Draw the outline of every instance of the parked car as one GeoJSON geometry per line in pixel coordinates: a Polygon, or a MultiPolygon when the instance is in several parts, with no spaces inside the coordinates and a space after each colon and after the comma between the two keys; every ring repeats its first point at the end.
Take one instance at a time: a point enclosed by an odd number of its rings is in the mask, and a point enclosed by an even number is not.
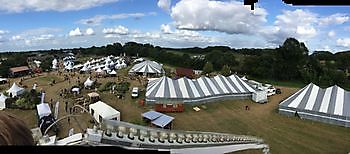
{"type": "Polygon", "coordinates": [[[137,87],[133,87],[132,92],[131,94],[132,98],[137,98],[139,94],[139,88],[137,87]]]}

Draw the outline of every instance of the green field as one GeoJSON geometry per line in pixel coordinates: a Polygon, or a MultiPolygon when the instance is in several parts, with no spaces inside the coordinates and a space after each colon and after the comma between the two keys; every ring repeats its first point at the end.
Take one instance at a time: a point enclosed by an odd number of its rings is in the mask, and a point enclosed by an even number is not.
{"type": "MultiPolygon", "coordinates": [[[[191,105],[187,105],[184,113],[166,113],[175,117],[173,124],[173,129],[182,130],[191,130],[208,131],[257,136],[263,139],[270,147],[272,153],[294,153],[346,153],[350,152],[350,128],[348,128],[306,120],[283,116],[278,114],[277,110],[279,102],[296,92],[299,88],[280,87],[276,86],[282,90],[282,94],[269,97],[269,102],[266,104],[260,104],[254,103],[250,100],[237,100],[209,103],[204,106],[200,105],[201,111],[197,112],[193,110],[191,105]],[[249,105],[250,111],[244,109],[245,105],[249,105]]],[[[127,81],[131,83],[129,90],[126,94],[124,99],[119,99],[108,91],[103,92],[99,92],[103,101],[115,108],[121,112],[121,120],[143,125],[148,125],[141,121],[141,113],[153,109],[153,105],[140,106],[137,99],[130,99],[130,91],[133,86],[139,86],[143,91],[145,87],[141,86],[137,80],[132,80],[125,77],[127,81]]],[[[75,97],[71,98],[62,98],[58,96],[60,89],[70,87],[67,80],[58,83],[53,86],[49,86],[46,82],[57,77],[57,80],[62,80],[63,76],[59,76],[55,73],[48,74],[23,81],[23,84],[29,87],[35,82],[39,82],[38,87],[46,91],[45,99],[48,103],[51,98],[57,101],[63,102],[68,101],[71,106],[74,102],[75,97]]],[[[35,110],[16,110],[6,109],[3,111],[12,113],[23,119],[30,128],[36,127],[36,117],[35,110]]],[[[75,132],[81,132],[76,122],[73,119],[70,125],[65,121],[60,122],[61,130],[58,136],[63,137],[67,136],[67,133],[70,128],[74,128],[75,132]]],[[[91,127],[90,118],[87,113],[84,113],[77,119],[82,127],[91,127]]],[[[119,82],[116,77],[108,77],[106,78],[99,78],[97,81],[103,84],[109,81],[119,82]]],[[[76,74],[71,82],[75,83],[77,79],[75,78],[79,75],[82,83],[89,76],[87,75],[76,74]]],[[[61,102],[59,118],[67,114],[64,110],[64,106],[61,102]]],[[[122,76],[126,75],[128,69],[124,69],[117,72],[122,76]]],[[[250,151],[244,151],[241,153],[262,153],[258,150],[252,150],[250,151]]],[[[77,97],[85,96],[91,90],[82,90],[82,94],[77,97]]],[[[7,84],[0,86],[4,89],[8,88],[7,84]]]]}

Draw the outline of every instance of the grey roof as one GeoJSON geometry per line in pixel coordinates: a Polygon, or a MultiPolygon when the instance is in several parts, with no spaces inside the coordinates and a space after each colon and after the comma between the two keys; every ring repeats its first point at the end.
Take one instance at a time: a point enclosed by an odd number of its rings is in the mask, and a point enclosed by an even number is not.
{"type": "Polygon", "coordinates": [[[220,95],[243,94],[248,94],[256,91],[251,87],[244,81],[236,75],[232,75],[227,77],[221,75],[217,75],[216,77],[210,78],[203,76],[197,79],[189,79],[185,77],[175,80],[164,76],[158,79],[149,81],[146,91],[146,98],[153,99],[161,98],[162,99],[190,99],[211,97],[220,95]]]}
{"type": "Polygon", "coordinates": [[[149,111],[144,113],[143,112],[142,117],[143,117],[148,119],[152,121],[151,123],[158,126],[163,128],[165,126],[169,124],[174,118],[172,117],[159,112],[153,111],[149,111]]]}
{"type": "Polygon", "coordinates": [[[350,93],[347,91],[336,85],[323,89],[312,83],[311,83],[306,86],[279,104],[280,108],[281,107],[292,109],[305,110],[334,115],[350,117],[350,93]]]}
{"type": "Polygon", "coordinates": [[[164,113],[163,115],[151,122],[153,124],[163,128],[164,127],[170,123],[174,118],[166,115],[164,113]]]}
{"type": "Polygon", "coordinates": [[[164,114],[154,111],[149,111],[144,113],[143,112],[142,117],[146,118],[150,120],[154,120],[158,118],[164,114]]]}

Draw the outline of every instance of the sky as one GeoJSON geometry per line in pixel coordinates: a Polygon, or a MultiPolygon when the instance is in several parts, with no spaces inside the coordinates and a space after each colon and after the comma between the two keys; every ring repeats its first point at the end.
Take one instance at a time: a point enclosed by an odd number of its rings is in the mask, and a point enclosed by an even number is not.
{"type": "Polygon", "coordinates": [[[274,48],[280,46],[289,36],[305,43],[311,53],[316,50],[324,50],[334,52],[350,50],[350,6],[294,6],[285,4],[282,0],[259,0],[252,11],[249,6],[243,5],[243,0],[123,0],[14,0],[0,0],[0,52],[74,48],[82,47],[101,46],[117,42],[124,44],[131,41],[142,43],[147,43],[157,46],[178,48],[191,47],[228,46],[234,48],[274,48]]]}

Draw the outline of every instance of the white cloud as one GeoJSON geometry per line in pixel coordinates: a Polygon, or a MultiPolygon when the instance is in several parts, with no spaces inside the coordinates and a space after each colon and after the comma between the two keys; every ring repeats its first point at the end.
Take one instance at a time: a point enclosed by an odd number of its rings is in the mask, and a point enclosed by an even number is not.
{"type": "Polygon", "coordinates": [[[170,25],[166,24],[162,24],[160,28],[162,30],[160,31],[166,34],[168,34],[172,33],[170,25]]]}
{"type": "Polygon", "coordinates": [[[23,40],[23,38],[19,35],[14,35],[16,36],[12,36],[10,40],[14,41],[23,40]]]}
{"type": "Polygon", "coordinates": [[[99,25],[105,20],[114,20],[119,19],[134,18],[138,19],[138,18],[146,16],[153,16],[157,14],[154,12],[150,12],[146,14],[144,13],[124,13],[120,14],[106,15],[97,15],[91,18],[83,19],[80,20],[76,23],[85,24],[95,25],[99,25]]]}
{"type": "Polygon", "coordinates": [[[83,35],[79,27],[75,29],[70,31],[69,34],[69,36],[82,36],[83,35]]]}
{"type": "Polygon", "coordinates": [[[34,36],[32,40],[36,41],[45,40],[50,40],[54,38],[54,35],[50,34],[45,34],[38,36],[34,36]]]}
{"type": "Polygon", "coordinates": [[[158,7],[159,7],[164,10],[168,12],[170,11],[171,0],[158,0],[158,4],[157,2],[158,7]]]}
{"type": "Polygon", "coordinates": [[[95,34],[93,29],[92,28],[88,28],[87,30],[86,28],[86,35],[94,35],[95,34]]]}
{"type": "Polygon", "coordinates": [[[336,43],[337,43],[338,46],[345,47],[350,47],[350,38],[341,38],[337,39],[336,43]]]}
{"type": "Polygon", "coordinates": [[[0,35],[6,34],[10,32],[6,30],[1,30],[0,28],[0,35]]]}
{"type": "Polygon", "coordinates": [[[336,13],[338,14],[334,14],[330,16],[326,17],[320,19],[319,24],[322,25],[338,24],[342,24],[348,21],[349,20],[349,16],[345,14],[344,14],[336,13]]]}
{"type": "Polygon", "coordinates": [[[328,32],[328,36],[330,37],[334,37],[336,34],[334,30],[332,30],[328,32]]]}
{"type": "Polygon", "coordinates": [[[261,29],[258,34],[260,35],[268,41],[275,44],[281,44],[285,39],[289,37],[293,37],[301,41],[305,41],[313,38],[318,35],[319,31],[320,30],[316,27],[317,25],[317,20],[318,22],[317,14],[304,10],[298,9],[297,9],[293,11],[288,10],[284,10],[283,9],[282,14],[276,16],[276,21],[275,21],[273,26],[267,26],[261,29]]]}
{"type": "Polygon", "coordinates": [[[129,32],[128,28],[127,28],[123,26],[120,25],[114,28],[104,28],[102,32],[105,34],[114,34],[125,35],[129,33],[129,32]]]}
{"type": "Polygon", "coordinates": [[[109,3],[116,2],[119,0],[65,0],[17,0],[13,1],[5,0],[0,0],[0,10],[6,11],[9,12],[15,12],[17,13],[27,11],[57,11],[62,12],[66,11],[79,10],[86,9],[94,7],[109,3]]]}
{"type": "Polygon", "coordinates": [[[310,37],[313,37],[317,34],[315,28],[311,26],[307,27],[303,26],[297,26],[296,32],[298,35],[302,35],[310,37]]]}
{"type": "Polygon", "coordinates": [[[197,30],[212,31],[216,31],[225,32],[231,34],[252,34],[257,30],[255,29],[260,29],[262,23],[266,23],[266,18],[267,12],[261,8],[256,8],[253,12],[248,6],[244,6],[242,2],[233,1],[227,2],[216,1],[202,0],[201,1],[195,0],[180,0],[171,10],[171,16],[175,23],[175,25],[178,29],[197,30]]]}

